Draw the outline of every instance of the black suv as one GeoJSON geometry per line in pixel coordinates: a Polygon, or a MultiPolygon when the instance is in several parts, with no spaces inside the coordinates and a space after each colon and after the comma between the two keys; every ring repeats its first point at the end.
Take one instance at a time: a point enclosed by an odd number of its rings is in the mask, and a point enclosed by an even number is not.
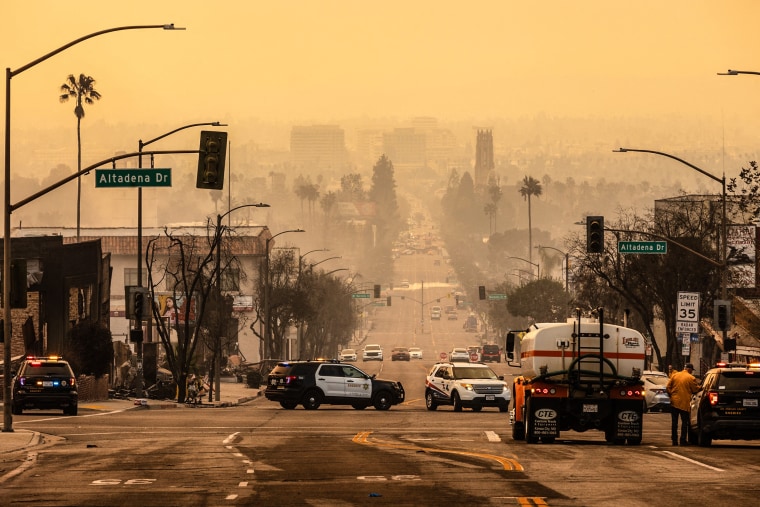
{"type": "Polygon", "coordinates": [[[706,373],[701,390],[692,397],[690,414],[689,443],[710,446],[713,439],[747,440],[760,439],[760,364],[728,364],[724,363],[706,373]]]}
{"type": "Polygon", "coordinates": [[[294,361],[278,363],[269,374],[265,394],[267,399],[278,402],[284,409],[294,409],[299,403],[307,410],[317,409],[322,404],[349,405],[358,410],[373,406],[378,410],[388,410],[391,406],[404,401],[405,393],[401,382],[377,379],[374,375],[369,375],[353,365],[334,361],[294,361]]]}
{"type": "Polygon", "coordinates": [[[65,415],[77,415],[78,405],[78,394],[75,376],[68,362],[63,360],[56,356],[48,357],[28,357],[23,362],[18,372],[14,378],[12,392],[12,413],[18,415],[22,414],[23,410],[31,408],[44,409],[62,409],[65,415]]]}

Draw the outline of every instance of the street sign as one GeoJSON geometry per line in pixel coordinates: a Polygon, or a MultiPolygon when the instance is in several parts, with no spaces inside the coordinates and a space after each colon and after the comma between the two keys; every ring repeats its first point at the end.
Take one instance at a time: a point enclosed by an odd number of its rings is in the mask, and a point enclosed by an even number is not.
{"type": "Polygon", "coordinates": [[[618,252],[624,254],[667,254],[667,241],[618,241],[618,252]]]}
{"type": "Polygon", "coordinates": [[[506,294],[489,294],[488,297],[489,300],[506,300],[507,298],[506,294]]]}
{"type": "Polygon", "coordinates": [[[133,168],[131,169],[96,169],[95,174],[95,186],[99,188],[120,187],[171,187],[171,168],[133,168]]]}
{"type": "Polygon", "coordinates": [[[370,298],[370,294],[368,293],[354,293],[353,295],[352,293],[352,298],[360,298],[358,299],[365,298],[370,298]]]}
{"type": "Polygon", "coordinates": [[[699,315],[699,304],[700,294],[697,292],[691,292],[679,291],[677,297],[676,333],[685,334],[698,333],[699,315]]]}

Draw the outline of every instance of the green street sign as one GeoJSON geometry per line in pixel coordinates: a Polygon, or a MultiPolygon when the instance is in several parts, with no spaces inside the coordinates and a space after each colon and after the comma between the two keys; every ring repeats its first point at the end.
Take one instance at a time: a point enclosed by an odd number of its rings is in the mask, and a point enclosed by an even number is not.
{"type": "Polygon", "coordinates": [[[622,254],[667,254],[667,241],[618,241],[618,252],[622,254]]]}
{"type": "Polygon", "coordinates": [[[366,298],[370,298],[370,294],[368,293],[354,293],[356,294],[352,294],[352,298],[360,298],[358,299],[366,298]]]}
{"type": "Polygon", "coordinates": [[[171,187],[171,168],[132,168],[130,169],[96,169],[95,174],[95,186],[99,188],[118,187],[171,187]]]}
{"type": "Polygon", "coordinates": [[[507,298],[506,294],[489,294],[488,297],[489,300],[506,300],[507,298]]]}

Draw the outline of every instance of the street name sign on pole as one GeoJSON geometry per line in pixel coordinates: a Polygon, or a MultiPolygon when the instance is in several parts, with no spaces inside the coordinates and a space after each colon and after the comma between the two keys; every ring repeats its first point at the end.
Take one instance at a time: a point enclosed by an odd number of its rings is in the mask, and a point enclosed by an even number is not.
{"type": "Polygon", "coordinates": [[[627,254],[667,254],[667,241],[618,241],[618,253],[627,254]]]}
{"type": "Polygon", "coordinates": [[[489,300],[506,300],[507,298],[506,294],[489,294],[488,297],[489,300]]]}
{"type": "Polygon", "coordinates": [[[139,169],[96,169],[95,174],[95,186],[99,188],[120,187],[171,187],[171,168],[143,168],[139,169]]]}
{"type": "Polygon", "coordinates": [[[370,298],[370,294],[368,293],[354,293],[356,294],[352,294],[352,298],[360,298],[358,299],[366,298],[370,298]]]}

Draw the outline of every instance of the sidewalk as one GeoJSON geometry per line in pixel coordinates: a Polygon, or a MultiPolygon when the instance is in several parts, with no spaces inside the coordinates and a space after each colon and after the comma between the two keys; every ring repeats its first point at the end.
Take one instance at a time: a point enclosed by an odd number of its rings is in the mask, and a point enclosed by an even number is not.
{"type": "MultiPolygon", "coordinates": [[[[233,407],[256,399],[263,394],[263,390],[248,387],[245,383],[222,382],[219,391],[219,401],[208,402],[208,395],[204,396],[203,402],[199,405],[189,405],[167,400],[133,399],[124,400],[116,399],[83,402],[79,402],[79,415],[83,415],[83,411],[100,411],[104,412],[135,409],[143,410],[148,409],[188,409],[233,407]]],[[[14,427],[12,431],[0,431],[0,454],[31,448],[43,442],[44,438],[41,434],[26,428],[32,424],[25,424],[25,428],[14,427]]],[[[33,414],[35,410],[26,413],[33,414]]]]}

